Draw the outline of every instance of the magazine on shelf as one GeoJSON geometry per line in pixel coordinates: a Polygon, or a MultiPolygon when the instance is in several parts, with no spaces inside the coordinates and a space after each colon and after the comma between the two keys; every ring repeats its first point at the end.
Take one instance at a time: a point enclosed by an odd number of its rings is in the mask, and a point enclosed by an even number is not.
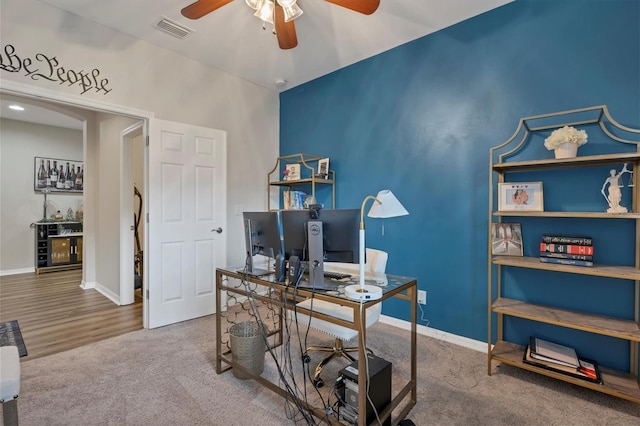
{"type": "Polygon", "coordinates": [[[531,336],[529,345],[532,358],[577,368],[579,367],[579,362],[577,354],[573,348],[548,341],[531,336]]]}
{"type": "Polygon", "coordinates": [[[524,363],[548,370],[595,383],[603,383],[599,368],[595,361],[583,358],[579,358],[579,366],[577,367],[567,366],[534,358],[531,355],[530,345],[527,345],[523,358],[524,363]]]}

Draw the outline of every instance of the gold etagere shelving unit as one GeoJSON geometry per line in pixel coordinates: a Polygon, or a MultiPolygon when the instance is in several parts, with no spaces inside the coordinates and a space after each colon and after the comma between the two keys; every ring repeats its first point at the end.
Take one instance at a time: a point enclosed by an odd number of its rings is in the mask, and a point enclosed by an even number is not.
{"type": "Polygon", "coordinates": [[[303,187],[310,188],[312,200],[316,200],[316,191],[318,186],[330,186],[331,192],[331,206],[324,206],[327,208],[335,208],[335,171],[330,169],[325,177],[318,176],[318,162],[326,158],[307,154],[300,153],[276,157],[276,162],[272,170],[268,173],[267,178],[268,210],[276,210],[280,207],[272,208],[271,189],[276,187],[280,193],[280,188],[286,188],[290,190],[303,187]],[[284,180],[282,175],[285,164],[300,164],[301,171],[299,179],[291,180],[284,180]]]}
{"type": "Polygon", "coordinates": [[[640,403],[640,383],[638,379],[638,354],[640,339],[640,177],[640,130],[627,127],[619,123],[612,118],[605,105],[521,118],[515,132],[507,141],[490,149],[489,181],[488,256],[488,375],[492,373],[492,361],[497,361],[635,402],[640,403]],[[503,217],[560,218],[574,218],[632,220],[635,225],[635,233],[628,238],[634,238],[635,256],[634,265],[620,266],[598,264],[588,267],[543,263],[536,257],[492,256],[491,223],[502,222],[503,217]],[[609,165],[620,165],[625,163],[633,166],[631,207],[628,213],[548,211],[497,211],[497,187],[493,183],[505,183],[505,173],[609,165]],[[526,347],[504,340],[504,317],[514,317],[622,339],[629,342],[630,352],[630,363],[628,371],[621,371],[600,367],[603,384],[594,383],[524,363],[522,358],[526,347]],[[519,300],[503,297],[503,270],[505,266],[628,280],[634,282],[633,320],[610,317],[534,304],[519,300]],[[606,137],[621,144],[631,144],[633,148],[624,152],[584,156],[565,159],[549,159],[522,161],[508,161],[512,157],[526,149],[534,132],[553,130],[565,126],[581,127],[587,125],[598,125],[606,137]],[[497,331],[494,344],[493,328],[494,324],[497,331]],[[620,133],[628,136],[621,138],[620,133]]]}

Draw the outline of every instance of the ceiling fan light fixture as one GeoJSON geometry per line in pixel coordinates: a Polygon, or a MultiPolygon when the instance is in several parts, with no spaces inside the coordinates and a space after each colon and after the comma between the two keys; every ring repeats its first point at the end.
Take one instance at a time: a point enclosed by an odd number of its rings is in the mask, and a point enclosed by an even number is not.
{"type": "MultiPolygon", "coordinates": [[[[285,22],[289,22],[294,20],[303,14],[303,12],[301,8],[297,5],[295,1],[289,5],[285,6],[281,4],[282,7],[284,12],[285,22]]],[[[280,0],[277,1],[280,3],[280,0]]]]}
{"type": "Polygon", "coordinates": [[[274,10],[275,6],[272,0],[264,0],[260,7],[253,15],[257,17],[263,21],[272,24],[274,23],[273,16],[274,18],[274,10]]]}
{"type": "Polygon", "coordinates": [[[297,0],[277,0],[278,4],[284,8],[291,6],[293,6],[295,3],[296,5],[297,0]]]}
{"type": "Polygon", "coordinates": [[[265,0],[245,0],[246,4],[254,10],[258,10],[261,6],[264,1],[265,0]]]}

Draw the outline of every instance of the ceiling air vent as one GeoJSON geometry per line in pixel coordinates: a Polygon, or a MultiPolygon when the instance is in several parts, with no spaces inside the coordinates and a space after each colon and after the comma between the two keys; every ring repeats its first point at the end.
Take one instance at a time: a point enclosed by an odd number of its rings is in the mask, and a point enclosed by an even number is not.
{"type": "Polygon", "coordinates": [[[191,33],[196,31],[176,22],[169,19],[163,16],[161,20],[156,24],[156,28],[173,36],[182,39],[191,33]]]}

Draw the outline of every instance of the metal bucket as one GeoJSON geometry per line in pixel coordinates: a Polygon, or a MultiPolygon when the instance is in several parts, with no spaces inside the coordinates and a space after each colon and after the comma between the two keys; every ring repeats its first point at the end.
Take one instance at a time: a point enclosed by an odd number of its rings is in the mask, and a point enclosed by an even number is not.
{"type": "MultiPolygon", "coordinates": [[[[232,325],[229,329],[232,357],[233,362],[241,365],[256,375],[260,375],[264,370],[265,344],[263,336],[263,329],[266,333],[266,327],[256,322],[243,322],[232,325]]],[[[243,379],[249,379],[252,377],[234,368],[233,373],[236,378],[243,379]]]]}

